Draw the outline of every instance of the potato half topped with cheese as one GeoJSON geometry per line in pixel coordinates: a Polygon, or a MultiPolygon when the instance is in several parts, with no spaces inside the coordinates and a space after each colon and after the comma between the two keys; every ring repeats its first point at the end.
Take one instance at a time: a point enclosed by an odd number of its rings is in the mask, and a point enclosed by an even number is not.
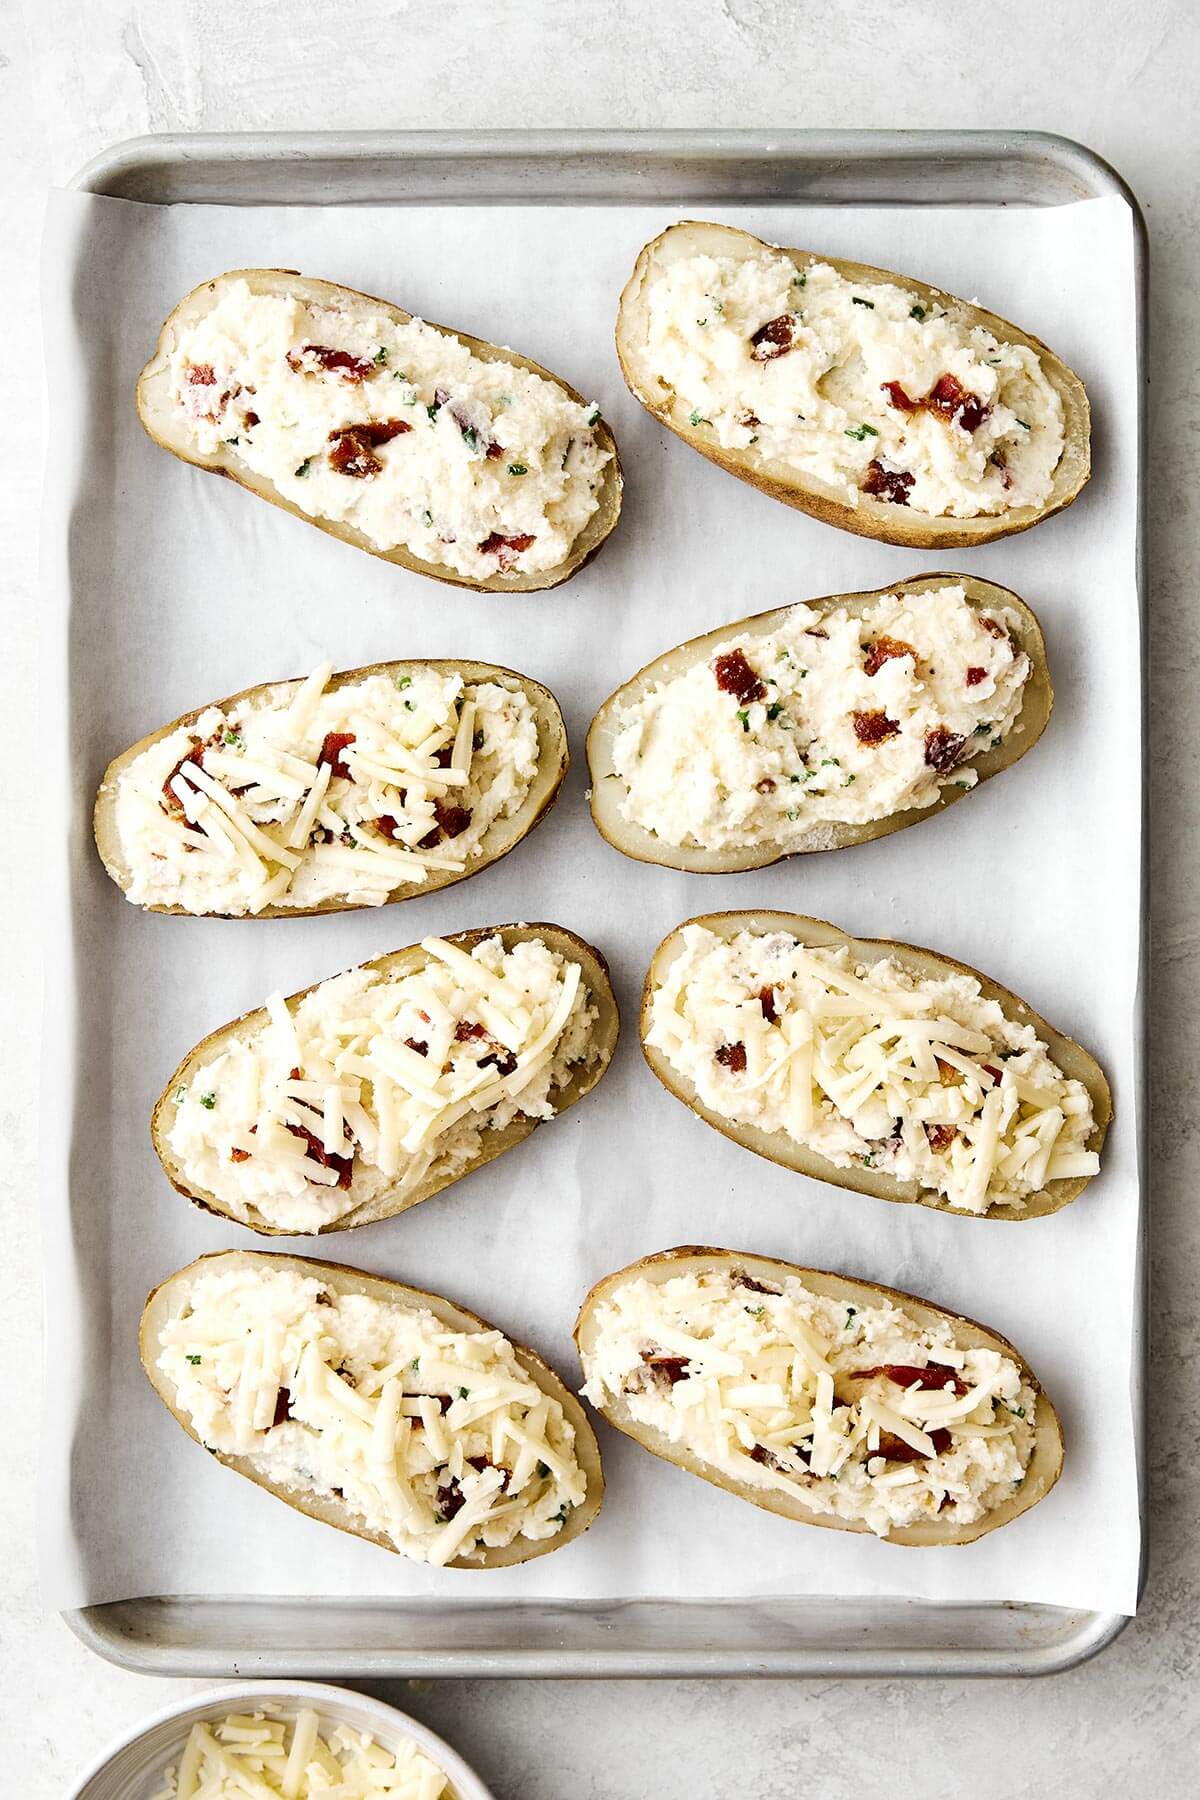
{"type": "Polygon", "coordinates": [[[413,317],[389,302],[288,270],[250,269],[229,272],[193,290],[170,315],[138,383],[138,414],[150,437],[181,459],[223,475],[340,539],[400,565],[450,583],[486,591],[526,591],[553,587],[580,569],[612,530],[621,510],[621,478],[615,443],[597,408],[544,368],[512,351],[413,317]]]}
{"type": "Polygon", "coordinates": [[[1096,1172],[1112,1107],[1107,1081],[1093,1058],[1006,989],[962,963],[908,944],[855,938],[824,922],[780,911],[705,915],[678,927],[657,949],[646,979],[641,1022],[644,1055],[657,1077],[708,1124],[747,1149],[814,1178],[875,1196],[988,1219],[1025,1220],[1054,1212],[1077,1197],[1096,1172]]]}
{"type": "Polygon", "coordinates": [[[527,924],[486,928],[422,942],[336,976],[287,999],[275,993],[263,1008],[215,1031],[184,1058],[155,1106],[153,1144],[173,1185],[196,1203],[266,1234],[315,1233],[349,1228],[401,1213],[496,1157],[591,1091],[609,1066],[617,1037],[618,1015],[606,964],[598,952],[561,926],[527,924]]]}
{"type": "Polygon", "coordinates": [[[891,833],[943,809],[1019,759],[1041,736],[1054,702],[1042,635],[1031,609],[1009,591],[973,577],[935,574],[916,578],[892,590],[837,596],[786,607],[720,628],[664,654],[613,694],[596,715],[588,737],[592,816],[605,839],[628,856],[702,874],[758,868],[792,854],[840,848],[891,833]]]}
{"type": "Polygon", "coordinates": [[[309,1516],[421,1562],[456,1568],[493,1568],[524,1562],[581,1536],[599,1511],[604,1484],[596,1438],[578,1401],[542,1359],[472,1313],[438,1296],[337,1265],[259,1252],[225,1252],[200,1258],[151,1293],[140,1324],[141,1359],[149,1380],[180,1424],[223,1463],[309,1516]]]}
{"type": "Polygon", "coordinates": [[[983,543],[1029,527],[1073,502],[1090,474],[1090,412],[1083,384],[1043,343],[998,316],[911,278],[858,263],[770,245],[741,230],[710,223],[680,222],[644,247],[621,299],[616,342],[625,378],[638,400],[694,448],[773,497],[846,530],[892,543],[947,548],[983,543]]]}
{"type": "Polygon", "coordinates": [[[1019,1353],[999,1334],[914,1296],[867,1282],[753,1255],[687,1247],[649,1257],[598,1282],[583,1303],[575,1333],[587,1381],[583,1392],[609,1421],[655,1454],[767,1510],[806,1524],[877,1535],[899,1545],[966,1544],[1025,1513],[1048,1493],[1061,1471],[1064,1445],[1056,1411],[1019,1353]]]}
{"type": "Polygon", "coordinates": [[[239,917],[283,917],[379,905],[451,885],[497,861],[525,837],[554,805],[569,759],[564,721],[552,693],[527,677],[489,664],[405,660],[335,674],[327,662],[306,679],[265,684],[194,711],[140,741],[108,766],[95,807],[95,835],[105,867],[130,900],[154,911],[239,917]]]}

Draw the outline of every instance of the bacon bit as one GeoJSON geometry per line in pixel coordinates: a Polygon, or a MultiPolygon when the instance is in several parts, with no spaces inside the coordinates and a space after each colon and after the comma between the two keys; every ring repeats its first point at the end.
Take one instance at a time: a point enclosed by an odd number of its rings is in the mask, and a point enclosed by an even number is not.
{"type": "Polygon", "coordinates": [[[313,359],[322,370],[333,372],[356,384],[365,381],[372,373],[372,365],[355,357],[349,352],[319,345],[305,344],[298,349],[289,351],[285,357],[289,366],[295,373],[306,373],[306,359],[313,359]]]}
{"type": "Polygon", "coordinates": [[[356,741],[354,733],[329,732],[325,737],[318,758],[318,764],[328,764],[331,769],[331,777],[352,780],[349,769],[341,759],[342,753],[348,746],[356,741]]]}
{"type": "Polygon", "coordinates": [[[191,365],[187,372],[187,381],[189,385],[209,386],[215,384],[215,374],[212,366],[208,364],[191,365]]]}
{"type": "Polygon", "coordinates": [[[774,779],[770,777],[765,777],[756,783],[756,792],[763,795],[768,794],[776,789],[776,783],[774,779]]]}
{"type": "Polygon", "coordinates": [[[455,1030],[454,1041],[463,1042],[479,1039],[488,1035],[484,1026],[480,1023],[463,1019],[458,1022],[455,1030]]]}
{"type": "Polygon", "coordinates": [[[770,986],[764,986],[760,991],[758,996],[763,1016],[768,1023],[774,1023],[778,1016],[775,1001],[775,989],[770,986]]]}
{"type": "Polygon", "coordinates": [[[911,399],[899,381],[891,381],[881,384],[881,390],[887,394],[891,405],[906,414],[910,414],[923,408],[924,402],[911,399]]]}
{"type": "Polygon", "coordinates": [[[499,460],[503,458],[505,454],[505,450],[503,446],[493,441],[489,441],[486,450],[486,460],[499,460]]]}
{"type": "Polygon", "coordinates": [[[384,465],[373,453],[374,449],[413,429],[407,421],[393,419],[385,421],[370,421],[337,429],[329,434],[329,441],[333,447],[329,454],[330,463],[335,471],[352,478],[365,479],[378,473],[384,465]]]}
{"type": "Polygon", "coordinates": [[[249,410],[244,414],[243,423],[245,429],[249,430],[261,422],[258,414],[251,410],[249,410]]]}
{"type": "Polygon", "coordinates": [[[751,359],[761,362],[775,359],[789,352],[793,347],[793,317],[789,314],[783,314],[767,322],[752,335],[750,341],[752,346],[751,359]]]}
{"type": "Polygon", "coordinates": [[[755,670],[749,664],[742,650],[736,649],[731,652],[717,657],[712,666],[717,686],[721,691],[732,694],[743,707],[766,697],[766,688],[755,670]]]}
{"type": "Polygon", "coordinates": [[[747,409],[740,415],[738,422],[744,429],[755,430],[760,426],[761,421],[751,410],[747,409]]]}
{"type": "Polygon", "coordinates": [[[465,1497],[457,1480],[452,1477],[447,1484],[437,1486],[436,1495],[439,1523],[449,1523],[465,1505],[465,1497]]]}
{"type": "Polygon", "coordinates": [[[477,547],[482,555],[496,555],[500,572],[508,572],[515,564],[518,557],[532,546],[535,541],[535,534],[524,534],[508,536],[493,532],[477,547]]]}
{"type": "Polygon", "coordinates": [[[851,715],[855,737],[862,744],[871,746],[876,745],[898,734],[900,729],[899,724],[888,717],[883,710],[867,712],[854,711],[851,715]]]}
{"type": "Polygon", "coordinates": [[[742,1270],[732,1272],[731,1281],[733,1285],[750,1291],[773,1296],[778,1296],[782,1293],[782,1289],[772,1285],[761,1282],[742,1270]]]}
{"type": "Polygon", "coordinates": [[[991,413],[991,407],[982,398],[966,390],[954,375],[948,373],[940,376],[924,402],[925,408],[949,422],[953,422],[969,433],[973,433],[991,413]]]}
{"type": "Polygon", "coordinates": [[[995,619],[987,615],[979,614],[979,622],[988,633],[997,639],[1004,639],[1009,635],[1004,627],[995,619]]]}
{"type": "Polygon", "coordinates": [[[734,1073],[744,1072],[747,1066],[747,1055],[744,1042],[720,1045],[715,1052],[716,1061],[734,1073]]]}
{"type": "Polygon", "coordinates": [[[948,1149],[959,1134],[957,1128],[947,1123],[939,1123],[933,1124],[926,1122],[924,1128],[930,1147],[936,1153],[940,1153],[948,1149]]]}
{"type": "Polygon", "coordinates": [[[969,1391],[969,1386],[951,1366],[935,1362],[923,1366],[896,1364],[886,1364],[847,1371],[848,1378],[862,1380],[884,1377],[907,1389],[915,1385],[926,1391],[940,1391],[950,1387],[960,1397],[969,1391]]]}
{"type": "Polygon", "coordinates": [[[387,839],[394,840],[399,828],[397,820],[391,815],[381,815],[373,821],[374,827],[387,839]]]}
{"type": "Polygon", "coordinates": [[[943,724],[926,730],[924,760],[926,765],[942,772],[948,772],[957,765],[966,741],[964,736],[952,732],[943,724]]]}
{"type": "MultiPolygon", "coordinates": [[[[169,772],[163,783],[161,807],[166,813],[184,817],[184,811],[181,801],[172,788],[171,784],[181,773],[186,764],[197,760],[196,752],[202,752],[202,741],[197,737],[191,736],[189,740],[189,748],[169,772]]],[[[200,761],[202,767],[202,755],[200,761]]]]}
{"type": "Polygon", "coordinates": [[[981,1065],[986,1073],[992,1077],[994,1082],[998,1085],[1002,1080],[1002,1071],[988,1064],[981,1065]]]}
{"type": "MultiPolygon", "coordinates": [[[[905,1463],[928,1459],[927,1455],[894,1434],[881,1431],[878,1454],[890,1462],[905,1463]]],[[[937,1428],[927,1434],[933,1444],[935,1453],[941,1456],[951,1445],[951,1432],[944,1428],[937,1428]]]]}
{"type": "Polygon", "coordinates": [[[779,1472],[791,1473],[789,1467],[778,1456],[761,1444],[756,1444],[748,1453],[749,1458],[754,1462],[779,1472]]]}
{"type": "Polygon", "coordinates": [[[451,765],[453,754],[453,744],[445,744],[437,752],[434,759],[436,766],[440,768],[447,768],[451,765]]]}
{"type": "Polygon", "coordinates": [[[305,1127],[290,1123],[285,1126],[291,1134],[300,1138],[306,1143],[308,1156],[323,1166],[337,1171],[339,1189],[347,1189],[351,1186],[353,1157],[326,1153],[321,1140],[305,1127]]]}
{"type": "Polygon", "coordinates": [[[989,460],[1000,472],[1002,488],[1006,491],[1010,490],[1013,486],[1013,476],[1003,452],[997,450],[992,452],[989,460]]]}
{"type": "Polygon", "coordinates": [[[690,1367],[689,1359],[681,1356],[655,1351],[642,1354],[642,1362],[655,1373],[656,1380],[665,1381],[673,1387],[678,1381],[686,1378],[690,1367]]]}
{"type": "Polygon", "coordinates": [[[250,1152],[233,1146],[230,1153],[231,1160],[236,1163],[240,1163],[250,1159],[250,1152]]]}
{"type": "Polygon", "coordinates": [[[415,1053],[423,1057],[428,1056],[428,1045],[426,1042],[409,1037],[404,1040],[404,1044],[415,1053]]]}
{"type": "Polygon", "coordinates": [[[966,686],[971,687],[979,685],[986,679],[986,670],[980,666],[969,666],[966,670],[966,686]]]}
{"type": "Polygon", "coordinates": [[[518,1065],[518,1057],[508,1049],[499,1047],[480,1058],[477,1066],[480,1068],[495,1067],[497,1074],[503,1078],[513,1073],[518,1065]]]}
{"type": "MultiPolygon", "coordinates": [[[[294,1081],[303,1079],[303,1073],[301,1067],[295,1066],[289,1072],[289,1079],[294,1081]]],[[[258,1127],[252,1127],[251,1130],[256,1130],[258,1127]]]]}
{"type": "Polygon", "coordinates": [[[272,1427],[277,1427],[285,1423],[293,1417],[292,1406],[293,1397],[289,1388],[283,1386],[278,1389],[272,1423],[272,1427]]]}
{"type": "Polygon", "coordinates": [[[909,492],[915,483],[915,477],[907,471],[885,469],[879,459],[872,459],[868,466],[866,477],[863,483],[863,491],[868,495],[878,497],[895,504],[907,506],[909,492]]]}
{"type": "Polygon", "coordinates": [[[909,656],[916,660],[916,652],[911,645],[884,635],[875,640],[870,646],[865,662],[865,672],[868,677],[874,677],[887,660],[909,656]]]}
{"type": "Polygon", "coordinates": [[[418,843],[417,849],[431,849],[444,839],[452,839],[462,834],[468,828],[472,816],[469,809],[449,804],[441,799],[434,799],[433,806],[436,824],[418,843]]]}

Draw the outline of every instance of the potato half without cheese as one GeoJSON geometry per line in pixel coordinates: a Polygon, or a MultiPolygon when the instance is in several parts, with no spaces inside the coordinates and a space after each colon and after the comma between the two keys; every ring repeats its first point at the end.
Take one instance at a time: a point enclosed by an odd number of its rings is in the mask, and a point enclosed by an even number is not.
{"type": "Polygon", "coordinates": [[[862,264],[774,246],[729,226],[688,221],[675,224],[643,248],[620,301],[616,345],[627,384],[647,409],[701,454],[774,498],[853,533],[912,547],[948,549],[984,543],[1030,527],[1074,501],[1090,474],[1090,411],[1082,382],[1045,345],[1000,317],[907,276],[862,264]]]}
{"type": "Polygon", "coordinates": [[[531,678],[486,663],[402,660],[334,674],[327,662],[306,679],[262,684],[188,714],[144,738],[110,764],[99,791],[94,816],[95,837],[107,870],[130,900],[152,911],[234,917],[288,917],[396,902],[462,881],[505,856],[541,821],[558,796],[569,763],[565,727],[555,696],[531,678]]]}
{"type": "Polygon", "coordinates": [[[1027,1220],[1053,1212],[1075,1199],[1096,1172],[1112,1108],[1108,1083],[1094,1059],[1001,985],[954,959],[909,944],[855,938],[827,922],[789,913],[758,911],[703,915],[675,929],[656,950],[645,982],[641,1018],[642,1051],[657,1078],[706,1123],[754,1153],[813,1178],[875,1197],[988,1219],[1027,1220]]]}
{"type": "Polygon", "coordinates": [[[198,1205],[269,1235],[345,1230],[401,1213],[511,1148],[592,1090],[611,1062],[618,1032],[617,1008],[604,958],[574,934],[550,923],[481,928],[401,949],[289,997],[273,994],[263,1008],[212,1032],[183,1059],[160,1096],[152,1120],[153,1144],[174,1187],[198,1205]]]}
{"type": "Polygon", "coordinates": [[[593,819],[607,842],[633,858],[697,873],[724,873],[762,867],[790,855],[845,847],[889,834],[942,810],[1018,760],[1042,735],[1054,700],[1041,630],[1030,608],[1008,589],[965,575],[931,574],[884,589],[788,606],[719,628],[658,657],[608,699],[594,718],[587,742],[593,819]]]}
{"type": "Polygon", "coordinates": [[[616,445],[597,408],[544,368],[515,352],[419,319],[384,300],[288,270],[234,270],[196,288],[171,313],[137,385],[138,414],[151,439],[183,460],[218,473],[338,538],[417,573],[484,592],[550,589],[587,563],[618,521],[622,484],[616,445]]]}
{"type": "Polygon", "coordinates": [[[599,1281],[584,1301],[574,1333],[587,1380],[583,1392],[610,1422],[656,1455],[766,1510],[809,1525],[877,1535],[893,1543],[926,1547],[969,1543],[1026,1512],[1050,1491],[1062,1470],[1063,1438],[1056,1411],[1022,1357],[1003,1337],[957,1314],[901,1291],[760,1256],[686,1246],[648,1257],[599,1281]]]}
{"type": "Polygon", "coordinates": [[[168,1278],[147,1299],[140,1327],[141,1362],[157,1393],[186,1432],[224,1464],[306,1515],[418,1561],[459,1569],[496,1568],[530,1560],[578,1538],[599,1512],[605,1486],[597,1443],[583,1408],[551,1368],[531,1351],[448,1299],[336,1264],[262,1252],[229,1251],[205,1256],[168,1278]]]}

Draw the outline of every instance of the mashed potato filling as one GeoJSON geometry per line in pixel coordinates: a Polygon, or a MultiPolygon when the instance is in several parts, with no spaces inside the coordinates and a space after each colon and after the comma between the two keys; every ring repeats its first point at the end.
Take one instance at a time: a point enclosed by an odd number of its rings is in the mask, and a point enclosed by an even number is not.
{"type": "Polygon", "coordinates": [[[954,973],[918,980],[887,956],[869,965],[853,959],[848,948],[807,948],[786,932],[742,932],[727,941],[700,924],[686,926],[681,951],[651,991],[647,1044],[660,1051],[709,1109],[732,1121],[785,1135],[837,1167],[876,1169],[944,1196],[951,1205],[979,1215],[1000,1204],[1019,1210],[1050,1181],[1095,1175],[1100,1158],[1086,1147],[1095,1125],[1090,1094],[1080,1081],[1065,1077],[1032,1027],[1011,1021],[971,975],[954,973]]]}
{"type": "Polygon", "coordinates": [[[189,726],[180,726],[136,757],[117,779],[116,828],[131,879],[127,898],[143,906],[176,906],[188,912],[242,915],[271,907],[307,909],[336,899],[355,906],[382,905],[399,885],[425,882],[433,872],[465,873],[483,853],[494,825],[519,811],[538,772],[539,740],[535,708],[517,681],[472,683],[418,664],[395,676],[383,673],[331,687],[328,662],[304,682],[274,683],[225,708],[210,706],[189,726]]]}
{"type": "Polygon", "coordinates": [[[974,786],[978,777],[971,760],[1004,741],[1019,717],[1031,663],[1009,635],[1016,616],[1005,609],[983,615],[969,604],[961,585],[910,594],[886,594],[864,614],[797,605],[771,635],[735,634],[685,672],[660,682],[619,713],[612,754],[614,771],[626,788],[621,815],[669,844],[719,849],[778,844],[783,851],[823,824],[866,822],[933,805],[947,785],[974,786]]]}
{"type": "Polygon", "coordinates": [[[559,1401],[541,1392],[499,1330],[449,1330],[429,1309],[338,1291],[290,1268],[269,1273],[246,1267],[202,1274],[189,1286],[186,1302],[162,1329],[157,1367],[174,1383],[177,1406],[207,1448],[248,1460],[253,1471],[286,1488],[339,1501],[362,1528],[382,1534],[408,1557],[440,1566],[522,1538],[543,1539],[556,1535],[586,1495],[586,1478],[575,1454],[574,1431],[559,1401]]]}
{"type": "Polygon", "coordinates": [[[534,573],[562,563],[598,505],[603,473],[612,456],[595,438],[598,407],[579,404],[556,382],[510,363],[483,361],[459,340],[418,319],[399,324],[364,296],[340,306],[309,304],[295,295],[254,293],[244,279],[225,284],[214,306],[180,335],[171,353],[171,390],[197,452],[208,455],[229,446],[247,468],[270,480],[286,500],[308,516],[353,525],[381,552],[402,545],[414,555],[478,581],[511,571],[534,573]]]}
{"type": "Polygon", "coordinates": [[[218,1043],[199,1059],[173,1097],[176,1110],[166,1139],[189,1187],[217,1195],[235,1218],[297,1232],[316,1232],[385,1194],[408,1194],[428,1179],[454,1179],[478,1156],[487,1132],[501,1130],[519,1116],[539,1120],[554,1117],[556,1093],[598,1055],[591,1031],[598,1016],[577,964],[535,937],[506,949],[495,935],[468,952],[436,937],[422,941],[427,963],[416,972],[394,975],[360,967],[321,983],[290,1006],[277,994],[267,1002],[268,1020],[248,1033],[218,1043]]]}
{"type": "Polygon", "coordinates": [[[648,287],[648,363],[691,411],[691,423],[710,427],[722,445],[786,464],[838,491],[838,499],[855,506],[863,494],[928,515],[967,518],[1045,504],[1064,447],[1062,403],[1032,348],[1002,340],[962,316],[953,304],[922,303],[913,292],[891,282],[851,282],[819,260],[799,271],[789,256],[766,247],[741,258],[698,255],[668,263],[648,287]]]}
{"type": "Polygon", "coordinates": [[[741,1484],[792,1495],[816,1511],[864,1523],[877,1534],[933,1519],[968,1525],[1010,1498],[1024,1478],[1034,1446],[1036,1395],[1013,1360],[991,1349],[958,1347],[951,1323],[925,1328],[891,1301],[860,1308],[809,1291],[797,1277],[768,1280],[725,1269],[682,1274],[661,1282],[632,1276],[596,1307],[594,1340],[584,1355],[585,1396],[600,1408],[617,1399],[635,1419],[741,1484]]]}

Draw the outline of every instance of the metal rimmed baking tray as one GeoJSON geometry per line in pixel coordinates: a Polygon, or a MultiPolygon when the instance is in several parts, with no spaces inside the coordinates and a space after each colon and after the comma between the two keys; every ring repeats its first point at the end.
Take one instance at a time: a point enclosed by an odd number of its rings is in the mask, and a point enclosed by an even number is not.
{"type": "MultiPolygon", "coordinates": [[[[1029,1605],[964,1605],[863,1598],[586,1602],[256,1599],[158,1595],[90,1607],[67,1615],[73,1630],[98,1653],[132,1669],[178,1675],[274,1674],[611,1676],[797,1674],[1036,1674],[1068,1668],[1112,1642],[1124,1616],[1029,1605]]],[[[842,207],[896,204],[1051,207],[1082,199],[1120,195],[1133,209],[1137,248],[1139,373],[1144,364],[1146,254],[1141,215],[1119,176],[1082,147],[1038,133],[548,133],[175,136],[132,141],[92,161],[73,183],[80,190],[154,205],[411,204],[717,205],[798,202],[842,207]]],[[[1140,1270],[1145,1269],[1144,1109],[1140,1090],[1134,1095],[1140,1163],[1140,1270]]],[[[1143,1304],[1134,1351],[1136,1416],[1140,1437],[1143,1304]]],[[[54,970],[48,974],[48,1006],[67,1001],[54,970]]],[[[1145,582],[1138,568],[1143,623],[1145,582]]]]}

